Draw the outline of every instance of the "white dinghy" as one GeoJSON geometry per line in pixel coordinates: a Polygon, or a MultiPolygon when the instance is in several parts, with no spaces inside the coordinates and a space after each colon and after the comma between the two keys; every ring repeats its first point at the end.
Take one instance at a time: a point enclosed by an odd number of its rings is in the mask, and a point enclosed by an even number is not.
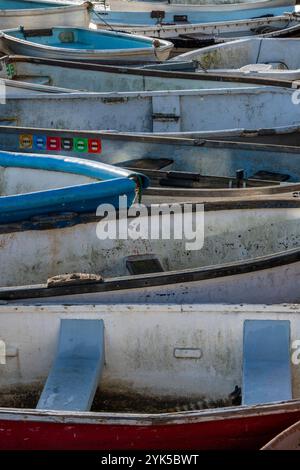
{"type": "Polygon", "coordinates": [[[107,207],[91,214],[68,213],[59,217],[38,217],[12,224],[7,223],[0,226],[0,263],[3,268],[0,274],[0,300],[34,299],[40,303],[42,298],[47,302],[123,303],[130,302],[178,303],[182,302],[267,303],[299,302],[300,242],[299,232],[300,216],[300,203],[296,197],[291,200],[241,200],[193,205],[165,205],[163,211],[158,207],[132,207],[128,213],[111,213],[108,220],[104,213],[107,207]],[[185,210],[190,214],[180,226],[179,219],[185,210]],[[192,214],[198,218],[194,221],[196,229],[190,233],[192,214]],[[122,226],[122,236],[117,236],[122,226]]]}
{"type": "Polygon", "coordinates": [[[178,61],[193,61],[196,65],[198,71],[216,74],[241,76],[250,77],[263,77],[273,79],[299,80],[300,76],[300,61],[299,57],[300,47],[300,39],[268,39],[252,38],[250,39],[244,39],[208,47],[180,55],[172,59],[175,63],[178,61]]]}

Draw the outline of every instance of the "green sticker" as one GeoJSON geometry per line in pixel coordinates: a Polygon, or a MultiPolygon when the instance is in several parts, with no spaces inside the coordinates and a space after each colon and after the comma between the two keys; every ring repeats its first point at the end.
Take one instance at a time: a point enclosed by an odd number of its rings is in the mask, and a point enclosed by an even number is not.
{"type": "Polygon", "coordinates": [[[80,152],[87,152],[88,150],[88,139],[84,138],[75,138],[74,141],[74,150],[80,152]]]}
{"type": "Polygon", "coordinates": [[[6,72],[8,77],[11,78],[15,75],[15,69],[14,64],[11,63],[6,65],[6,72]]]}

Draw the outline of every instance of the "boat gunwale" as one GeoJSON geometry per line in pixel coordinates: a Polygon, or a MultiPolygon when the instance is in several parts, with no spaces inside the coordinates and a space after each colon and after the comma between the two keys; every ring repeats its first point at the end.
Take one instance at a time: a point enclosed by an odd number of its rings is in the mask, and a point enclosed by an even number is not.
{"type": "Polygon", "coordinates": [[[49,422],[69,424],[113,425],[144,426],[158,426],[171,425],[194,424],[203,422],[214,421],[249,418],[259,416],[279,415],[288,412],[293,412],[298,413],[300,410],[300,399],[293,399],[293,400],[248,406],[236,406],[196,411],[184,411],[173,413],[162,413],[152,414],[134,413],[82,412],[41,410],[10,408],[0,408],[0,421],[18,421],[20,420],[28,422],[49,422]]]}
{"type": "MultiPolygon", "coordinates": [[[[266,85],[256,87],[246,86],[245,87],[219,88],[202,88],[198,89],[170,90],[142,91],[106,92],[94,92],[70,90],[70,93],[60,93],[55,91],[55,86],[53,92],[37,94],[25,94],[25,89],[23,95],[21,94],[13,96],[9,96],[6,101],[17,100],[51,100],[56,99],[62,101],[66,100],[89,99],[97,99],[108,100],[115,99],[120,100],[123,102],[127,99],[138,99],[165,96],[202,96],[231,95],[258,95],[268,93],[280,94],[288,96],[288,94],[292,95],[293,91],[289,88],[279,87],[279,88],[266,85]]],[[[202,131],[189,131],[185,134],[195,134],[202,131]]],[[[215,133],[221,133],[223,130],[216,130],[215,133]]],[[[181,136],[184,132],[177,133],[181,136]]],[[[257,129],[253,128],[253,132],[257,131],[257,129]]],[[[174,133],[170,132],[168,134],[174,135],[174,133]]],[[[233,129],[226,129],[229,131],[233,129]]]]}

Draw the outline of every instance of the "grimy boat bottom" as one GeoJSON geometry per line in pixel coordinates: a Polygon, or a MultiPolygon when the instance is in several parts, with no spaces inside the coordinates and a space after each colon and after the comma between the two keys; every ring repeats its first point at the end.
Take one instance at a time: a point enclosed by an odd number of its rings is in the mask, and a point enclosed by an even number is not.
{"type": "MultiPolygon", "coordinates": [[[[91,410],[93,412],[113,412],[148,413],[169,413],[185,411],[192,411],[233,406],[232,397],[228,397],[227,399],[211,400],[204,398],[198,398],[192,401],[183,398],[165,397],[160,398],[151,396],[146,396],[136,393],[120,393],[97,389],[91,410]]],[[[37,385],[28,385],[16,386],[1,390],[0,395],[0,408],[35,409],[45,384],[41,383],[37,385]]]]}

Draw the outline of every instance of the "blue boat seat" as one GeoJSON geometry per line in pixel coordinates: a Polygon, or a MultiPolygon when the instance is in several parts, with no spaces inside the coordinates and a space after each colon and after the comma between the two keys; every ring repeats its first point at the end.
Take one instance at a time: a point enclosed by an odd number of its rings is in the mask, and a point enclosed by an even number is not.
{"type": "Polygon", "coordinates": [[[78,320],[74,319],[68,320],[61,320],[58,349],[56,356],[37,406],[37,409],[44,410],[89,411],[91,407],[103,369],[104,361],[104,327],[103,320],[78,320]]]}
{"type": "Polygon", "coordinates": [[[292,398],[290,350],[290,322],[285,320],[248,320],[244,321],[243,365],[242,405],[252,405],[278,401],[288,400],[292,398]]]}

